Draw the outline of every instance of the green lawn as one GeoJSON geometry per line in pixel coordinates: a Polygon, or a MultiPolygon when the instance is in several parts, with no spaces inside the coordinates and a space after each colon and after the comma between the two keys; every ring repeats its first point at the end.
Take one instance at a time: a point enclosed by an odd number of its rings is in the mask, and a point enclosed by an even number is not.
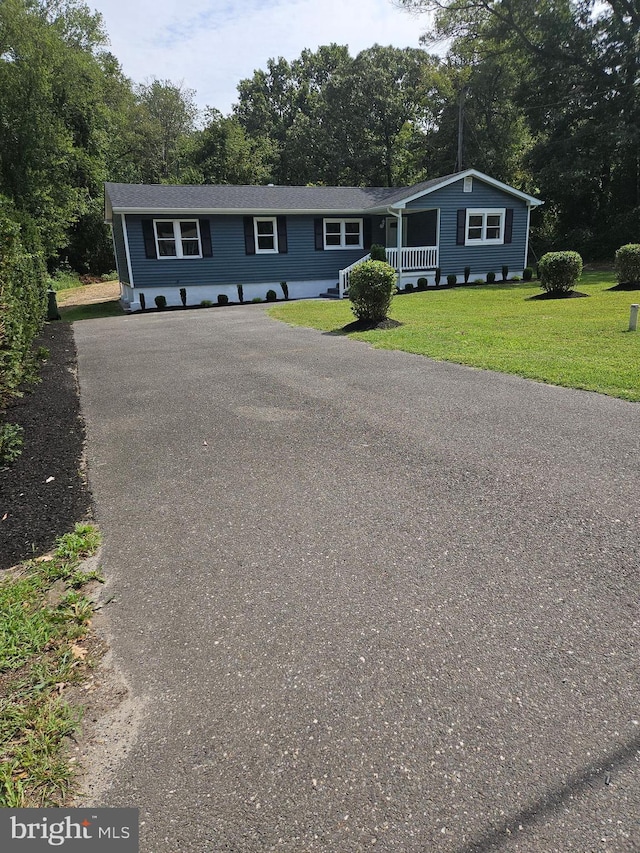
{"type": "MultiPolygon", "coordinates": [[[[398,295],[393,301],[390,316],[404,325],[395,329],[350,333],[350,337],[369,342],[375,347],[401,350],[443,360],[517,375],[558,385],[595,391],[633,401],[640,401],[640,332],[628,332],[629,305],[640,301],[640,291],[623,292],[607,291],[616,282],[613,273],[593,272],[584,274],[577,289],[590,297],[554,300],[532,300],[528,298],[542,292],[538,283],[494,284],[398,295]]],[[[349,301],[302,300],[275,305],[269,312],[272,317],[293,324],[342,333],[342,327],[354,320],[349,301]]]]}

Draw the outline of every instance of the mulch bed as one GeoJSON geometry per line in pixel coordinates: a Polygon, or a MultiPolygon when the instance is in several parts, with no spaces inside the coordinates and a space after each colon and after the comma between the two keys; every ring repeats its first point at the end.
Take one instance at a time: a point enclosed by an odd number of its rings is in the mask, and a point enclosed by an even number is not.
{"type": "Polygon", "coordinates": [[[51,353],[41,370],[41,382],[28,390],[23,397],[11,401],[1,418],[6,422],[20,424],[24,430],[24,446],[21,456],[8,467],[0,468],[0,569],[4,569],[49,550],[57,537],[72,530],[76,522],[89,518],[92,511],[90,492],[83,471],[84,426],[81,418],[76,373],[76,350],[70,323],[48,323],[36,345],[46,347],[51,353]]]}
{"type": "Polygon", "coordinates": [[[528,301],[539,300],[558,299],[577,298],[585,298],[590,295],[581,292],[572,290],[572,291],[558,293],[552,292],[545,292],[529,297],[528,296],[528,301]]]}
{"type": "Polygon", "coordinates": [[[640,290],[640,283],[631,282],[629,283],[619,283],[607,289],[609,291],[636,291],[640,290]]]}
{"type": "Polygon", "coordinates": [[[356,320],[342,327],[340,331],[345,333],[375,330],[383,330],[395,328],[403,325],[401,322],[388,318],[377,323],[363,320],[356,320]]]}

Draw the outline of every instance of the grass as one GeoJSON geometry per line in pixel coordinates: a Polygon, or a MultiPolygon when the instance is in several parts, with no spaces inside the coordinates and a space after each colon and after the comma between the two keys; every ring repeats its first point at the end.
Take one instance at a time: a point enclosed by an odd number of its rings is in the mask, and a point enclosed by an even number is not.
{"type": "Polygon", "coordinates": [[[74,322],[87,319],[96,319],[108,317],[124,315],[124,311],[118,300],[109,300],[104,302],[81,305],[68,306],[60,305],[59,310],[62,319],[69,322],[74,322]]]}
{"type": "Polygon", "coordinates": [[[64,802],[72,784],[73,770],[66,753],[66,740],[78,729],[82,710],[65,702],[65,688],[80,680],[91,664],[86,640],[93,608],[82,589],[90,580],[102,580],[97,572],[84,573],[80,567],[80,560],[96,552],[100,542],[99,532],[92,525],[76,525],[75,531],[59,538],[52,556],[27,562],[0,581],[0,807],[39,807],[58,806],[64,802]]]}
{"type": "MultiPolygon", "coordinates": [[[[591,272],[584,274],[577,289],[590,297],[553,300],[533,300],[529,298],[542,292],[537,283],[500,284],[419,292],[395,297],[389,316],[404,325],[393,329],[349,333],[349,337],[369,342],[375,347],[407,351],[442,360],[513,374],[548,383],[593,391],[633,401],[640,401],[640,332],[628,332],[629,305],[640,300],[640,292],[607,291],[616,282],[613,273],[591,272]]],[[[344,335],[343,327],[354,320],[348,300],[332,302],[305,300],[279,304],[269,309],[270,316],[294,325],[307,326],[344,335]]]]}

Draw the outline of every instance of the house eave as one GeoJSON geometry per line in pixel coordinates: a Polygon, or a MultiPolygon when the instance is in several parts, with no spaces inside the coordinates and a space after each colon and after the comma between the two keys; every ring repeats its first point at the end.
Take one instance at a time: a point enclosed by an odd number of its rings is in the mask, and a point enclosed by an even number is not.
{"type": "Polygon", "coordinates": [[[361,208],[354,209],[346,208],[327,208],[323,209],[313,208],[308,209],[292,208],[175,208],[151,208],[147,207],[141,208],[134,208],[114,207],[112,212],[118,214],[155,216],[190,216],[223,215],[271,216],[278,215],[321,215],[325,216],[370,215],[377,212],[377,209],[361,208]]]}

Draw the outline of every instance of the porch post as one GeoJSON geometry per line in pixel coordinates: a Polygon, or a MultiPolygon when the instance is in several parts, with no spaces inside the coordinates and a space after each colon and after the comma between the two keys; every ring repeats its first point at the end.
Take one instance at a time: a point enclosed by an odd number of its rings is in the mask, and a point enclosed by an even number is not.
{"type": "Polygon", "coordinates": [[[402,230],[403,222],[402,209],[398,213],[397,242],[397,258],[398,280],[398,287],[402,288],[402,251],[403,237],[402,230]]]}

